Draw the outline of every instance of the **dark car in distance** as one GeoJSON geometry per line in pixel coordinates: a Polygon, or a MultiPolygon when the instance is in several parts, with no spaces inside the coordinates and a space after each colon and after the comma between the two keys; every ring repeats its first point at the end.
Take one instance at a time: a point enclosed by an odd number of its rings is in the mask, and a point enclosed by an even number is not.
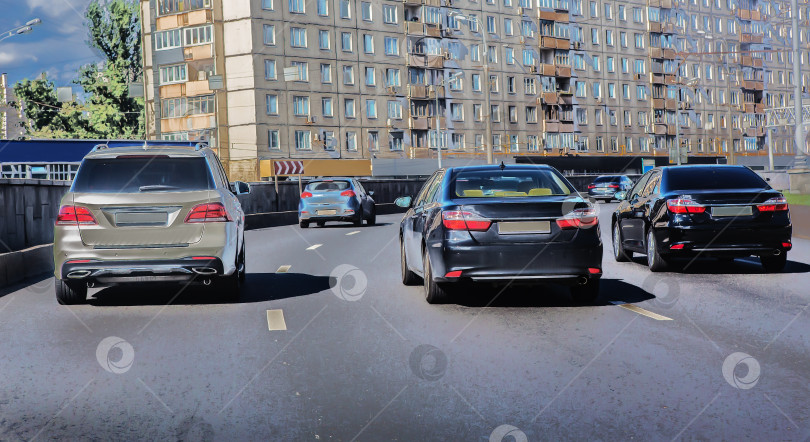
{"type": "Polygon", "coordinates": [[[592,183],[588,185],[588,195],[594,199],[601,200],[608,202],[615,198],[615,194],[621,191],[628,191],[633,185],[633,181],[625,175],[604,175],[602,176],[598,176],[592,183]]]}
{"type": "Polygon", "coordinates": [[[786,266],[786,254],[791,248],[792,227],[786,199],[755,172],[743,166],[721,165],[692,165],[655,168],[643,175],[626,195],[617,195],[622,199],[612,218],[613,255],[617,261],[628,261],[634,252],[646,254],[649,268],[654,272],[666,269],[670,258],[707,256],[731,259],[738,257],[758,256],[766,272],[779,272],[786,266]]]}
{"type": "Polygon", "coordinates": [[[397,205],[408,208],[400,227],[401,269],[403,284],[416,284],[421,276],[428,303],[446,302],[460,282],[488,282],[497,284],[558,282],[571,286],[571,294],[576,301],[586,303],[594,301],[599,294],[599,283],[602,272],[602,247],[596,210],[555,168],[542,165],[493,165],[440,169],[429,178],[415,198],[402,197],[397,200],[397,205]]]}
{"type": "Polygon", "coordinates": [[[300,197],[298,218],[300,228],[307,228],[312,221],[322,228],[329,221],[336,221],[351,222],[356,226],[361,225],[364,219],[368,225],[374,225],[376,221],[376,211],[375,202],[372,197],[373,191],[367,192],[359,181],[353,178],[331,178],[311,180],[306,186],[300,197]]]}

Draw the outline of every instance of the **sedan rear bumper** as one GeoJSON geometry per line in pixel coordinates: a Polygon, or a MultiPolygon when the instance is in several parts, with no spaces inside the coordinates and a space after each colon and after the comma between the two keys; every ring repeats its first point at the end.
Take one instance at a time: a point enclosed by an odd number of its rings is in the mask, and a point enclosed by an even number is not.
{"type": "Polygon", "coordinates": [[[699,255],[706,256],[731,256],[742,257],[754,255],[771,255],[783,253],[791,249],[792,225],[772,227],[731,227],[724,229],[690,228],[673,227],[662,229],[656,229],[656,237],[662,254],[669,255],[676,257],[681,256],[686,257],[699,255]]]}
{"type": "Polygon", "coordinates": [[[114,261],[92,260],[88,262],[76,261],[77,262],[68,261],[63,264],[61,271],[63,278],[67,280],[104,284],[163,282],[167,283],[199,281],[201,283],[214,277],[224,275],[223,263],[218,257],[209,260],[191,259],[165,260],[138,260],[114,261]]]}

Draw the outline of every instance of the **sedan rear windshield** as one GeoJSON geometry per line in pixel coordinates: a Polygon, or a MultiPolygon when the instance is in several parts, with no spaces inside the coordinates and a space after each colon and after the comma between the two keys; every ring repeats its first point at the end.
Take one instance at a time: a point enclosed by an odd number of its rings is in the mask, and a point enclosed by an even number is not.
{"type": "Polygon", "coordinates": [[[569,195],[572,191],[569,185],[565,183],[563,178],[552,171],[547,169],[529,170],[511,170],[484,170],[460,171],[451,184],[451,195],[462,198],[479,197],[535,197],[555,195],[569,195]]]}
{"type": "Polygon", "coordinates": [[[350,183],[347,181],[320,181],[318,182],[312,182],[307,185],[306,190],[310,192],[319,192],[340,191],[348,189],[350,187],[350,183]]]}
{"type": "Polygon", "coordinates": [[[621,181],[621,176],[601,176],[594,179],[593,183],[595,184],[608,182],[611,183],[617,183],[621,181]]]}
{"type": "Polygon", "coordinates": [[[188,191],[207,190],[214,187],[205,158],[138,157],[132,158],[89,159],[83,162],[74,181],[73,191],[80,193],[135,193],[169,191],[188,191]]]}
{"type": "Polygon", "coordinates": [[[691,168],[683,168],[671,169],[667,171],[666,185],[668,190],[706,190],[729,189],[763,189],[768,187],[767,183],[758,175],[750,169],[742,167],[695,167],[691,168]]]}

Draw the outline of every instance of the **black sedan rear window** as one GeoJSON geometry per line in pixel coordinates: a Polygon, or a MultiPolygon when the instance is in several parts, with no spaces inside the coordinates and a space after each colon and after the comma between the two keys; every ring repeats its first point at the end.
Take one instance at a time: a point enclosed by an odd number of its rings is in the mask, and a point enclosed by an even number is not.
{"type": "Polygon", "coordinates": [[[206,160],[202,157],[178,158],[154,156],[150,157],[95,159],[84,160],[73,183],[73,191],[80,193],[134,193],[168,191],[186,191],[207,190],[214,187],[206,160]]]}
{"type": "Polygon", "coordinates": [[[552,171],[543,169],[533,170],[511,170],[475,170],[459,172],[451,184],[451,195],[462,198],[479,197],[535,197],[555,195],[569,195],[572,191],[562,178],[552,171]]]}
{"type": "Polygon", "coordinates": [[[310,192],[317,192],[340,191],[345,190],[350,187],[350,183],[347,181],[319,181],[317,182],[311,182],[307,185],[306,190],[310,192]]]}
{"type": "Polygon", "coordinates": [[[767,183],[758,175],[750,169],[742,167],[693,167],[691,168],[674,168],[667,171],[666,185],[668,190],[705,190],[728,189],[762,189],[768,187],[767,183]]]}
{"type": "Polygon", "coordinates": [[[617,183],[621,181],[621,176],[601,176],[594,179],[593,183],[596,184],[600,183],[609,182],[617,183]]]}

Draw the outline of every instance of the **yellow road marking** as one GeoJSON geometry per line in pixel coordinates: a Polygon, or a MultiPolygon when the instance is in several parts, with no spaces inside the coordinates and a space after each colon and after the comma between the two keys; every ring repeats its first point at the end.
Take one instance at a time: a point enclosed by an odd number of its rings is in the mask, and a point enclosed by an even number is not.
{"type": "Polygon", "coordinates": [[[277,273],[284,273],[288,272],[291,267],[291,265],[281,265],[276,272],[277,273]]]}
{"type": "Polygon", "coordinates": [[[346,236],[349,236],[354,235],[358,233],[360,233],[360,231],[354,231],[347,233],[346,236]]]}
{"type": "Polygon", "coordinates": [[[612,304],[633,312],[656,320],[663,321],[668,321],[673,319],[671,318],[660,315],[637,306],[632,304],[627,304],[619,302],[611,302],[612,304]]]}
{"type": "Polygon", "coordinates": [[[287,330],[286,324],[283,313],[281,309],[275,310],[267,310],[267,315],[268,329],[271,331],[280,331],[287,330]]]}
{"type": "Polygon", "coordinates": [[[322,244],[316,244],[307,248],[306,250],[314,250],[322,246],[322,244]]]}

